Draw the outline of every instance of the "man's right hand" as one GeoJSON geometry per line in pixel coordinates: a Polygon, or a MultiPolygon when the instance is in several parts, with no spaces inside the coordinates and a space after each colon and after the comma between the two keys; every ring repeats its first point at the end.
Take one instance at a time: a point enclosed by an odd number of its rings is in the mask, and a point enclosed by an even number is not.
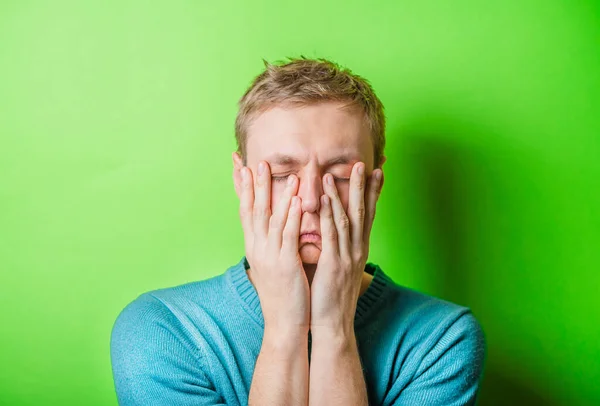
{"type": "Polygon", "coordinates": [[[247,167],[241,168],[242,186],[240,205],[240,216],[244,233],[246,257],[250,266],[249,276],[257,291],[260,301],[265,323],[265,330],[286,334],[307,333],[310,325],[310,289],[298,250],[298,244],[302,211],[300,198],[296,195],[299,181],[295,175],[290,175],[284,192],[271,213],[271,172],[268,163],[261,161],[258,167],[257,176],[247,167]]]}

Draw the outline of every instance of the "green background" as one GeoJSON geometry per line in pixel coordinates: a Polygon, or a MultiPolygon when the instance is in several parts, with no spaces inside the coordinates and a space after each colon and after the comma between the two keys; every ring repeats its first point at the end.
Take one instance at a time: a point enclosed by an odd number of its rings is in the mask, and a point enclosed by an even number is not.
{"type": "Polygon", "coordinates": [[[399,283],[472,307],[487,334],[488,354],[480,404],[600,405],[600,5],[595,1],[446,0],[442,1],[232,1],[15,1],[0,2],[0,405],[116,405],[108,353],[111,327],[120,310],[142,292],[218,275],[244,255],[231,172],[231,153],[235,147],[233,128],[237,100],[262,67],[262,57],[273,62],[288,56],[327,57],[368,78],[385,105],[388,119],[386,181],[374,229],[370,260],[378,263],[399,283]]]}

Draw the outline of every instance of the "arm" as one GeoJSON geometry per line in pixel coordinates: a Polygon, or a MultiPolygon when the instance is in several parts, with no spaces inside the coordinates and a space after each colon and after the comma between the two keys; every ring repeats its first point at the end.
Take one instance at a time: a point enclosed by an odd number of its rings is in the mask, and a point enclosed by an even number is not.
{"type": "Polygon", "coordinates": [[[317,330],[312,333],[313,340],[310,373],[310,392],[309,397],[311,406],[316,405],[354,405],[359,406],[368,405],[367,392],[356,341],[354,333],[348,334],[339,334],[317,330]]]}
{"type": "Polygon", "coordinates": [[[181,405],[212,406],[225,405],[225,401],[218,393],[205,373],[203,360],[185,328],[163,303],[150,294],[145,294],[127,306],[118,317],[112,331],[111,340],[111,358],[115,387],[118,401],[121,406],[148,406],[181,405]]]}
{"type": "Polygon", "coordinates": [[[290,175],[284,192],[271,212],[271,172],[267,162],[260,161],[254,185],[251,170],[245,166],[235,170],[236,187],[240,195],[240,216],[245,236],[245,248],[250,267],[248,275],[258,294],[264,318],[265,328],[261,350],[256,363],[248,401],[251,406],[275,405],[306,406],[308,401],[308,339],[310,296],[309,285],[298,250],[298,243],[302,211],[300,198],[295,196],[298,186],[298,180],[294,175],[290,175]]]}
{"type": "Polygon", "coordinates": [[[308,404],[308,378],[309,374],[308,359],[308,334],[298,334],[294,333],[288,334],[280,334],[276,331],[265,330],[262,346],[256,364],[249,396],[249,406],[276,405],[300,405],[304,406],[308,404]]]}
{"type": "Polygon", "coordinates": [[[320,218],[322,241],[322,249],[311,288],[311,329],[313,336],[313,359],[310,372],[309,398],[311,406],[322,405],[368,405],[368,398],[354,331],[354,321],[366,259],[368,255],[368,243],[376,205],[382,185],[382,170],[376,168],[366,188],[365,165],[360,161],[353,166],[350,182],[348,211],[346,215],[331,174],[325,174],[323,181],[325,195],[321,197],[320,218]]]}

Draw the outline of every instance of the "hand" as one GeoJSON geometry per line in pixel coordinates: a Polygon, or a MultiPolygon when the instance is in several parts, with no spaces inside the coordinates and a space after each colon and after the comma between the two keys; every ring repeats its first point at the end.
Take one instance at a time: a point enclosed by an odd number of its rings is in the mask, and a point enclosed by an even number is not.
{"type": "Polygon", "coordinates": [[[361,161],[354,165],[351,175],[348,210],[346,215],[331,174],[326,174],[323,179],[325,195],[321,196],[320,222],[322,242],[322,249],[311,286],[311,330],[321,329],[348,334],[354,334],[354,319],[361,286],[362,277],[368,256],[370,234],[375,214],[375,207],[380,193],[383,175],[381,169],[375,169],[370,177],[365,195],[365,165],[361,161]]]}
{"type": "Polygon", "coordinates": [[[310,292],[308,282],[298,250],[301,214],[301,199],[297,196],[298,180],[294,175],[289,175],[286,190],[276,205],[271,216],[271,175],[269,165],[264,161],[259,163],[258,175],[254,184],[251,170],[246,167],[241,168],[242,182],[242,189],[240,201],[240,216],[244,232],[246,258],[250,265],[250,276],[258,294],[265,322],[265,330],[281,333],[308,331],[310,320],[310,292]]]}

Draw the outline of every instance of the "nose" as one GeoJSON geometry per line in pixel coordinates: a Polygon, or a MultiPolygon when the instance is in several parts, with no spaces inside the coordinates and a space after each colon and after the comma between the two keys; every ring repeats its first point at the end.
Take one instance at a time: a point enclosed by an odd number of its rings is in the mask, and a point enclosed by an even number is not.
{"type": "Polygon", "coordinates": [[[302,198],[302,212],[318,213],[320,209],[320,198],[323,193],[322,182],[319,172],[313,171],[315,172],[309,173],[305,172],[299,180],[298,196],[302,198]]]}

